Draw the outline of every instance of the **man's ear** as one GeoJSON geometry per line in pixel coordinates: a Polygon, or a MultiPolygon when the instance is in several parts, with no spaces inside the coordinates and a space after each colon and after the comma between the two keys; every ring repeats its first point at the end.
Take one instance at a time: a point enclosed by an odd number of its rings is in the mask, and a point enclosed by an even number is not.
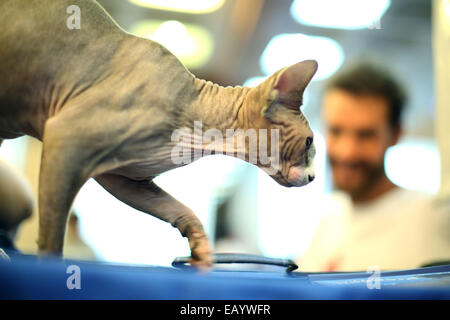
{"type": "Polygon", "coordinates": [[[302,104],[303,94],[307,85],[308,85],[317,70],[318,66],[317,62],[314,60],[305,60],[284,69],[280,71],[273,88],[275,92],[274,96],[276,97],[277,102],[283,104],[284,106],[298,110],[302,104]]]}

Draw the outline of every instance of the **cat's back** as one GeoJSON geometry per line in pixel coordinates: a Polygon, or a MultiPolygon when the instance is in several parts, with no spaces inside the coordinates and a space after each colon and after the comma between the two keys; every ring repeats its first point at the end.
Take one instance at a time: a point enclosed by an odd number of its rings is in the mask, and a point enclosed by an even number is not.
{"type": "Polygon", "coordinates": [[[174,55],[158,43],[130,35],[123,31],[97,2],[92,0],[0,0],[0,91],[0,137],[9,137],[6,131],[21,132],[21,125],[7,129],[8,125],[19,120],[37,128],[38,133],[42,130],[44,120],[65,106],[57,104],[61,101],[69,101],[74,92],[88,92],[109,107],[142,109],[155,108],[168,113],[178,110],[190,101],[194,81],[194,77],[174,55]],[[67,26],[68,21],[78,10],[80,29],[72,29],[67,26]],[[32,124],[37,119],[41,121],[39,125],[32,124]]]}
{"type": "Polygon", "coordinates": [[[70,60],[82,55],[85,48],[101,39],[110,35],[123,35],[124,33],[104,10],[94,0],[2,0],[0,4],[0,74],[4,75],[14,73],[22,75],[41,73],[51,76],[70,60]],[[79,16],[79,28],[73,28],[70,23],[74,14],[79,16]],[[79,8],[75,11],[69,8],[79,8]]]}
{"type": "MultiPolygon", "coordinates": [[[[85,81],[89,81],[89,77],[97,77],[103,70],[98,71],[114,53],[116,44],[125,34],[97,2],[92,0],[2,0],[0,5],[0,117],[7,123],[18,118],[22,113],[39,108],[38,112],[46,112],[47,101],[43,101],[50,94],[51,88],[56,88],[57,82],[63,79],[68,86],[85,81]],[[74,14],[79,14],[79,28],[71,28],[70,22],[74,14]],[[100,52],[96,47],[101,46],[105,43],[109,44],[106,49],[100,52]]],[[[8,131],[4,125],[2,131],[8,131]]]]}

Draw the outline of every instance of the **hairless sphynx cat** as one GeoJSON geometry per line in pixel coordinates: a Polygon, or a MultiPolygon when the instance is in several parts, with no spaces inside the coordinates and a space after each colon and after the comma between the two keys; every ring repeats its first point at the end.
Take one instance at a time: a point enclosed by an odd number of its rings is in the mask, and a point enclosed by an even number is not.
{"type": "MultiPolygon", "coordinates": [[[[211,265],[211,254],[208,240],[200,221],[190,209],[165,192],[152,181],[155,176],[181,165],[171,160],[171,152],[176,144],[171,138],[172,131],[182,128],[193,129],[195,121],[201,121],[205,130],[214,128],[223,132],[227,129],[279,129],[279,167],[269,174],[279,183],[285,186],[303,186],[314,179],[312,164],[314,155],[313,134],[300,109],[303,92],[317,69],[316,61],[304,61],[279,71],[255,88],[223,87],[197,78],[168,50],[156,42],[131,35],[121,29],[95,0],[1,0],[0,5],[0,140],[29,135],[41,140],[43,144],[39,182],[39,234],[38,245],[40,254],[62,255],[67,217],[76,194],[87,180],[92,177],[114,196],[128,205],[172,224],[189,240],[193,265],[203,267],[211,265]],[[67,8],[73,4],[81,10],[80,29],[67,28],[67,8]]],[[[258,159],[257,166],[267,171],[267,165],[258,159]]],[[[192,144],[193,148],[205,149],[204,145],[192,144]]]]}

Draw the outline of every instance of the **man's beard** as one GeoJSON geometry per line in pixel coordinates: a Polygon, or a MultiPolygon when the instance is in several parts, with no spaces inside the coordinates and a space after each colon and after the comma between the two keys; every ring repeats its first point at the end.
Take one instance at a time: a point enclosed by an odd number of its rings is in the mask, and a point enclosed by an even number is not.
{"type": "MultiPolygon", "coordinates": [[[[365,161],[359,161],[350,163],[348,162],[344,164],[353,168],[359,169],[362,173],[363,178],[361,180],[357,185],[349,186],[344,184],[340,184],[340,182],[333,178],[334,187],[339,190],[346,192],[350,195],[352,199],[359,199],[369,192],[379,180],[383,177],[385,173],[384,166],[384,162],[379,163],[375,164],[369,163],[365,161]]],[[[330,156],[329,160],[332,170],[334,170],[333,168],[337,163],[342,164],[342,162],[339,162],[332,158],[330,156]]]]}

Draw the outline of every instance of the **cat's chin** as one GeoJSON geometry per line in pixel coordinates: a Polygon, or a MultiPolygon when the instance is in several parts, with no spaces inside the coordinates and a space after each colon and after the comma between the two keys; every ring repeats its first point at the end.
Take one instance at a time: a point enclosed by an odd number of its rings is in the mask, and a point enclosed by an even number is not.
{"type": "Polygon", "coordinates": [[[303,181],[295,181],[294,183],[288,182],[287,185],[284,186],[288,187],[301,187],[306,185],[310,182],[305,181],[301,180],[303,181]]]}
{"type": "Polygon", "coordinates": [[[290,183],[278,183],[284,187],[291,188],[302,187],[308,184],[307,182],[305,183],[294,183],[296,184],[290,183]]]}
{"type": "Polygon", "coordinates": [[[295,185],[290,183],[286,181],[282,181],[282,182],[280,181],[278,181],[276,182],[282,186],[290,188],[291,187],[295,187],[295,185]]]}
{"type": "Polygon", "coordinates": [[[289,180],[283,177],[277,176],[271,176],[279,185],[290,188],[293,187],[300,187],[305,185],[309,183],[305,180],[307,179],[301,180],[289,181],[289,180]]]}

